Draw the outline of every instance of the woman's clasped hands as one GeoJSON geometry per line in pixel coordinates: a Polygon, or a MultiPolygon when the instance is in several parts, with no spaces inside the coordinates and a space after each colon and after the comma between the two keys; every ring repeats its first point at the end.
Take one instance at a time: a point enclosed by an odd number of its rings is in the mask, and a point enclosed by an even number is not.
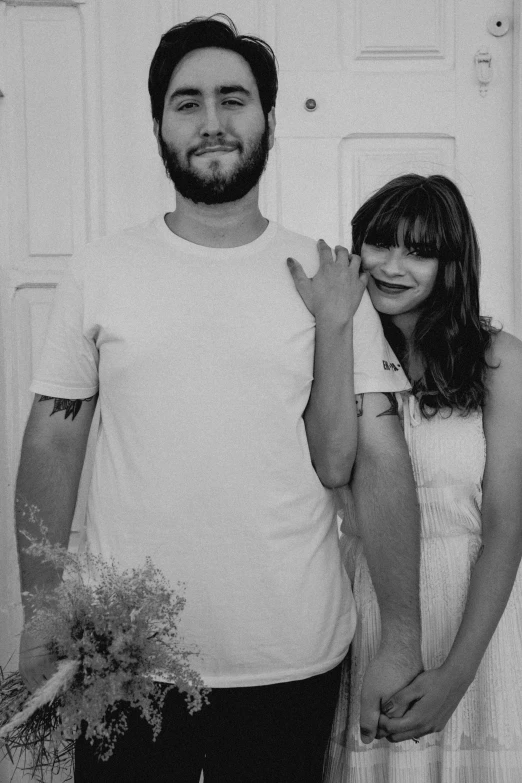
{"type": "Polygon", "coordinates": [[[473,678],[465,678],[459,679],[450,667],[442,665],[438,668],[422,672],[411,683],[396,694],[383,705],[377,738],[385,737],[393,743],[413,739],[442,730],[455,710],[473,678]]]}

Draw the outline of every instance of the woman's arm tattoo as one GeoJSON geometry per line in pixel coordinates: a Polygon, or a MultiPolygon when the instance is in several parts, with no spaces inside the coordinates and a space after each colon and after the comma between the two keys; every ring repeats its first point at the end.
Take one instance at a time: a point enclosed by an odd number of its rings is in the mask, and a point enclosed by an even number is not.
{"type": "MultiPolygon", "coordinates": [[[[386,396],[391,406],[381,413],[376,415],[376,419],[382,416],[399,416],[399,408],[398,401],[394,393],[383,392],[384,396],[386,396]]],[[[364,394],[355,395],[357,418],[361,417],[364,412],[363,408],[364,394]]]]}
{"type": "Polygon", "coordinates": [[[77,399],[70,400],[72,399],[55,398],[43,395],[39,398],[39,402],[52,399],[54,400],[54,406],[50,415],[60,411],[65,411],[65,418],[66,420],[70,415],[72,422],[79,412],[83,402],[92,400],[93,396],[83,399],[85,400],[77,399]]]}
{"type": "Polygon", "coordinates": [[[399,407],[397,398],[395,394],[393,393],[384,392],[383,394],[385,395],[390,403],[390,407],[381,413],[376,416],[378,418],[384,416],[399,416],[399,407]]]}

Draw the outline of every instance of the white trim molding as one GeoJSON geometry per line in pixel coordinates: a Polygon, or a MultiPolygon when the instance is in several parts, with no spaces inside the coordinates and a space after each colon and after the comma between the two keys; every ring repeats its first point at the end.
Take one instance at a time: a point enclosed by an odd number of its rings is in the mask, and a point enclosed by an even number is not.
{"type": "Polygon", "coordinates": [[[522,13],[520,0],[515,0],[514,5],[513,34],[514,38],[513,43],[513,151],[513,245],[514,249],[513,268],[514,321],[516,335],[522,339],[522,196],[521,192],[522,184],[522,107],[519,103],[522,99],[522,13]]]}
{"type": "Polygon", "coordinates": [[[6,6],[16,6],[53,7],[71,6],[74,7],[79,5],[83,5],[89,0],[3,0],[6,6]]]}

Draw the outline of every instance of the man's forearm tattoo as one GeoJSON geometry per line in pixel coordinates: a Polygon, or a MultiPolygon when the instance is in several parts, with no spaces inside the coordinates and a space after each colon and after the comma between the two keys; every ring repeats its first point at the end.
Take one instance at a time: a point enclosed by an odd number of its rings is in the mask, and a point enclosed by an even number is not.
{"type": "Polygon", "coordinates": [[[55,398],[43,395],[39,398],[39,402],[54,399],[54,406],[50,415],[60,411],[65,411],[65,418],[66,420],[70,415],[72,422],[79,412],[84,401],[89,401],[93,399],[93,396],[83,399],[85,400],[77,399],[69,399],[55,398]]]}
{"type": "Polygon", "coordinates": [[[357,418],[361,417],[363,414],[363,408],[364,394],[359,394],[355,396],[355,400],[356,408],[357,418]]]}
{"type": "Polygon", "coordinates": [[[375,417],[378,418],[384,416],[399,416],[399,408],[398,401],[395,394],[391,393],[384,392],[384,394],[387,398],[390,403],[390,407],[375,417]]]}

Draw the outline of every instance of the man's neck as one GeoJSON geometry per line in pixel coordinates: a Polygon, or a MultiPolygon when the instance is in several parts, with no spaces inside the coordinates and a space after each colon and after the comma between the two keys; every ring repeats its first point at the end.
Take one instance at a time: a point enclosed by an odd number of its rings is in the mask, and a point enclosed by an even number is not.
{"type": "Polygon", "coordinates": [[[224,248],[229,247],[238,247],[252,242],[265,231],[268,221],[261,214],[258,203],[258,188],[256,187],[240,201],[211,205],[193,202],[176,193],[176,210],[166,215],[165,220],[169,229],[178,236],[192,243],[208,247],[224,248]]]}

